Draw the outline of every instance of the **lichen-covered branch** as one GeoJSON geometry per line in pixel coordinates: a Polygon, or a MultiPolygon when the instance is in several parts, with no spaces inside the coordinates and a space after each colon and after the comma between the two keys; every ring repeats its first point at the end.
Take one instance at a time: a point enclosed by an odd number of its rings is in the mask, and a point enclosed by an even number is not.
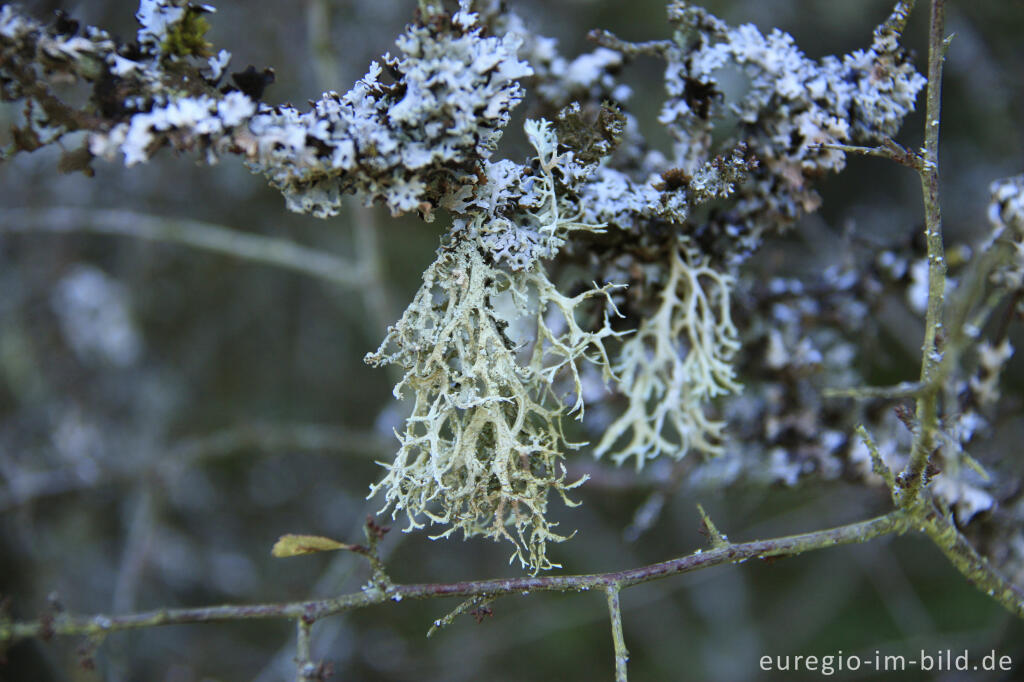
{"type": "MultiPolygon", "coordinates": [[[[948,336],[945,330],[947,267],[943,241],[939,176],[939,139],[942,69],[949,40],[944,37],[945,0],[931,0],[925,135],[925,145],[919,154],[911,155],[894,143],[878,148],[878,154],[913,168],[920,174],[924,204],[927,257],[927,296],[919,382],[907,384],[908,390],[858,388],[850,392],[854,397],[911,395],[917,400],[913,438],[905,471],[895,477],[885,464],[874,441],[862,426],[859,432],[871,454],[873,470],[884,480],[896,505],[907,513],[909,523],[926,533],[969,581],[1019,617],[1024,617],[1024,591],[977,553],[955,522],[962,515],[968,521],[985,502],[972,501],[967,485],[957,476],[962,465],[981,468],[962,448],[972,438],[975,427],[966,425],[979,419],[965,410],[948,429],[956,435],[949,436],[940,422],[940,395],[950,377],[946,354],[960,356],[965,325],[978,329],[980,324],[960,325],[948,336]],[[929,467],[945,447],[954,451],[942,456],[947,468],[933,482],[929,467]]],[[[970,378],[968,399],[980,407],[995,401],[999,371],[1013,350],[1007,345],[996,347],[986,341],[978,345],[980,376],[970,378]]],[[[1010,225],[1018,223],[1012,205],[1017,196],[1012,182],[994,183],[992,212],[994,234],[984,249],[989,251],[1008,226],[1001,218],[1002,201],[1008,200],[1010,225]]],[[[977,291],[969,291],[962,305],[968,309],[977,291]]],[[[986,265],[981,273],[987,277],[991,272],[986,265]]]]}
{"type": "Polygon", "coordinates": [[[240,156],[284,193],[290,209],[323,217],[337,214],[343,193],[360,193],[367,202],[381,201],[395,214],[418,211],[428,218],[439,199],[475,181],[480,162],[489,157],[522,91],[517,81],[533,71],[515,55],[521,39],[515,34],[485,37],[467,1],[455,15],[424,15],[424,23],[411,25],[398,41],[399,54],[371,64],[367,73],[348,93],[326,92],[307,113],[286,105],[273,106],[260,102],[265,86],[274,80],[272,70],[258,74],[252,68],[232,74],[233,84],[220,85],[231,57],[224,49],[215,54],[202,38],[212,7],[171,0],[142,0],[137,16],[140,27],[135,45],[119,44],[104,31],[67,22],[46,26],[6,4],[0,11],[0,75],[4,76],[3,100],[27,102],[28,120],[16,133],[12,152],[31,151],[79,129],[90,132],[86,145],[77,152],[73,167],[86,169],[91,158],[121,159],[129,166],[146,161],[163,146],[199,153],[209,164],[228,154],[240,156]],[[54,93],[53,83],[62,78],[90,85],[89,102],[75,109],[54,93]],[[386,83],[385,69],[394,81],[386,83]]]}
{"type": "MultiPolygon", "coordinates": [[[[85,172],[100,158],[130,166],[151,161],[163,149],[191,153],[209,165],[235,156],[281,191],[289,209],[319,217],[337,216],[345,196],[401,214],[448,221],[440,245],[409,305],[365,362],[394,372],[394,396],[410,403],[395,432],[398,444],[369,493],[392,518],[404,516],[407,531],[432,526],[435,539],[456,536],[506,541],[528,577],[405,585],[392,583],[375,548],[384,529],[367,524],[367,547],[300,535],[295,554],[317,547],[355,551],[371,561],[371,580],[361,590],[327,599],[91,616],[55,612],[29,622],[0,621],[0,643],[56,634],[84,636],[97,643],[112,632],[171,624],[281,618],[295,622],[298,679],[320,678],[312,653],[312,627],[327,616],[403,599],[463,598],[429,633],[512,593],[602,591],[609,610],[617,681],[628,677],[620,592],[634,585],[718,565],[784,556],[911,531],[928,536],[968,579],[1017,616],[1024,616],[1023,591],[970,541],[968,524],[998,503],[981,482],[986,472],[969,451],[1000,403],[999,378],[1013,352],[1007,328],[1024,295],[1024,178],[993,183],[992,233],[953,301],[943,240],[938,155],[945,2],[932,0],[927,80],[918,73],[901,41],[914,0],[897,0],[864,49],[812,60],[787,33],[728,23],[683,0],[668,2],[669,37],[630,43],[604,30],[590,32],[597,49],[574,57],[560,54],[555,40],[535,34],[505,3],[423,0],[393,51],[373,62],[349,91],[325,91],[303,108],[265,101],[273,70],[229,70],[231,55],[205,42],[214,8],[182,0],[140,0],[133,42],[60,16],[47,25],[8,5],[0,6],[0,99],[24,105],[3,158],[68,141],[58,169],[85,172]],[[681,461],[691,451],[768,482],[844,476],[886,486],[896,509],[876,519],[798,535],[744,543],[730,541],[699,508],[712,546],[668,561],[603,574],[538,576],[559,566],[551,549],[574,534],[552,521],[551,500],[573,507],[587,476],[569,476],[566,459],[586,442],[595,455],[641,467],[662,454],[681,461]],[[854,247],[831,232],[829,246],[849,257],[814,274],[749,277],[750,256],[820,206],[819,181],[846,166],[847,153],[887,158],[919,173],[924,202],[926,258],[854,247]],[[890,386],[866,387],[858,342],[886,299],[902,299],[925,319],[919,376],[890,386]],[[619,79],[630,60],[652,56],[662,62],[666,100],[657,117],[672,146],[659,151],[630,109],[632,89],[619,79]],[[528,99],[528,159],[499,158],[497,145],[517,106],[528,99]],[[911,151],[893,139],[927,82],[925,148],[911,151]],[[878,410],[879,401],[916,400],[916,409],[878,410]],[[993,310],[1008,301],[1007,319],[989,326],[993,310]]],[[[373,223],[365,219],[356,229],[358,264],[294,244],[191,220],[169,220],[127,211],[65,208],[0,209],[0,232],[116,234],[173,243],[282,268],[355,289],[378,320],[390,319],[373,223]]],[[[110,472],[109,480],[170,471],[244,447],[331,446],[334,432],[300,427],[254,432],[236,430],[179,445],[166,462],[110,472]]],[[[648,527],[672,487],[706,462],[691,456],[639,512],[631,533],[648,527]]],[[[147,516],[140,516],[124,562],[122,594],[130,594],[147,516]]],[[[0,501],[0,509],[33,498],[11,490],[0,501]]],[[[322,62],[327,26],[313,36],[322,62]]],[[[314,2],[309,17],[323,16],[325,4],[314,2]]],[[[376,451],[375,437],[357,444],[376,451]]]]}

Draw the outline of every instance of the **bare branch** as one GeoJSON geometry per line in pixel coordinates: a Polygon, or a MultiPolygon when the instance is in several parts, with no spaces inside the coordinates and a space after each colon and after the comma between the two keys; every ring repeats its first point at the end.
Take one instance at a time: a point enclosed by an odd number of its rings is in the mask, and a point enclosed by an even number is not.
{"type": "Polygon", "coordinates": [[[616,584],[605,588],[611,624],[615,658],[615,682],[628,682],[627,664],[629,659],[628,651],[625,644],[619,595],[620,595],[620,587],[616,584]]]}
{"type": "Polygon", "coordinates": [[[296,622],[297,627],[296,648],[296,660],[297,672],[296,679],[301,682],[315,679],[316,667],[311,658],[312,626],[315,621],[299,617],[296,622]]]}
{"type": "Polygon", "coordinates": [[[99,234],[127,236],[149,240],[179,244],[240,259],[293,271],[345,287],[361,287],[365,284],[364,268],[318,250],[305,247],[288,240],[246,233],[206,222],[181,218],[169,218],[125,210],[107,210],[71,207],[0,209],[0,232],[31,233],[35,232],[68,233],[85,232],[99,234]]]}
{"type": "Polygon", "coordinates": [[[827,398],[853,398],[861,400],[884,398],[889,399],[911,398],[920,395],[926,386],[920,382],[902,382],[893,386],[881,387],[867,386],[844,388],[825,388],[822,395],[827,398]]]}
{"type": "Polygon", "coordinates": [[[934,379],[942,364],[942,350],[938,344],[942,322],[945,297],[946,267],[943,240],[939,189],[938,152],[941,99],[941,82],[945,48],[943,37],[944,25],[944,0],[932,0],[929,45],[928,74],[925,132],[924,163],[920,171],[925,212],[925,233],[928,263],[928,295],[921,365],[920,381],[930,387],[917,400],[917,419],[920,426],[914,438],[908,465],[904,475],[906,488],[903,495],[906,504],[913,504],[920,494],[928,461],[934,449],[936,434],[939,428],[937,393],[934,379]]]}
{"type": "Polygon", "coordinates": [[[609,31],[601,29],[596,29],[589,32],[587,36],[588,40],[602,46],[619,52],[627,56],[633,57],[641,54],[646,55],[662,56],[665,52],[673,47],[673,42],[665,40],[656,40],[640,42],[632,42],[621,39],[609,31]]]}
{"type": "Polygon", "coordinates": [[[919,172],[925,167],[923,157],[919,154],[907,149],[889,138],[882,145],[874,147],[840,144],[824,144],[814,145],[814,149],[830,149],[855,154],[885,158],[919,172]]]}
{"type": "Polygon", "coordinates": [[[354,453],[376,456],[386,451],[388,444],[375,435],[339,427],[313,424],[286,424],[254,424],[227,429],[207,435],[185,439],[170,448],[164,456],[143,462],[130,458],[120,458],[118,466],[104,469],[101,476],[86,479],[73,467],[43,471],[22,472],[9,478],[6,485],[0,489],[0,513],[45,497],[50,497],[100,485],[107,485],[139,478],[155,470],[158,477],[172,477],[184,470],[245,451],[276,453],[285,451],[354,453]]]}
{"type": "Polygon", "coordinates": [[[330,598],[295,602],[166,609],[129,614],[80,616],[61,614],[46,622],[42,620],[0,623],[0,642],[12,642],[41,636],[45,631],[57,635],[105,635],[120,631],[176,624],[222,622],[244,620],[280,619],[296,620],[302,618],[317,620],[333,615],[391,601],[453,597],[491,597],[532,592],[579,592],[616,587],[622,589],[672,576],[726,564],[741,563],[753,558],[793,555],[817,549],[867,541],[888,534],[905,532],[910,526],[905,511],[897,510],[886,515],[856,523],[813,532],[752,542],[731,544],[707,551],[698,550],[694,553],[667,561],[626,570],[595,574],[559,576],[541,576],[445,583],[415,584],[375,584],[359,591],[330,598]]]}

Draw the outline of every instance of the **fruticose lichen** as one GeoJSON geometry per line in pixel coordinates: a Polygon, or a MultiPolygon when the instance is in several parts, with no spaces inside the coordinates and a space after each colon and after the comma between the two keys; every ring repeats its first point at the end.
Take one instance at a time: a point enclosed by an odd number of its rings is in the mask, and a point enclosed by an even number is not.
{"type": "MultiPolygon", "coordinates": [[[[804,334],[798,305],[813,305],[815,296],[792,288],[767,316],[757,307],[769,297],[749,295],[744,330],[733,313],[743,265],[760,244],[820,204],[813,182],[846,164],[838,145],[879,145],[895,133],[924,83],[899,43],[905,5],[876,30],[870,48],[841,57],[808,58],[779,30],[765,36],[750,24],[735,28],[683,1],[668,4],[673,39],[633,45],[600,32],[598,49],[572,59],[559,54],[555,41],[534,34],[500,3],[460,1],[457,10],[421,12],[398,39],[396,55],[386,54],[346,93],[326,92],[306,110],[262,101],[272,70],[229,72],[230,54],[202,42],[210,7],[177,0],[141,0],[135,43],[121,43],[103,31],[63,19],[48,27],[5,4],[0,10],[0,81],[3,100],[26,102],[26,115],[7,154],[31,150],[82,130],[87,140],[66,164],[86,170],[93,158],[145,163],[163,147],[195,152],[209,164],[235,154],[282,192],[289,209],[322,217],[337,215],[344,194],[429,220],[444,210],[451,224],[417,295],[369,363],[398,365],[403,374],[394,394],[411,397],[412,412],[398,433],[399,451],[373,489],[393,514],[406,513],[411,528],[438,523],[441,537],[457,532],[511,540],[520,563],[534,571],[552,567],[546,543],[565,539],[546,515],[551,492],[564,498],[583,480],[569,478],[563,464],[566,451],[583,445],[566,436],[565,416],[583,417],[588,402],[602,409],[579,429],[597,442],[594,453],[640,466],[659,455],[718,454],[740,445],[770,457],[781,478],[793,481],[806,467],[794,461],[788,427],[824,467],[852,446],[810,391],[805,374],[825,365],[845,373],[851,350],[840,328],[804,334]],[[628,104],[633,90],[617,79],[626,62],[645,52],[663,59],[666,100],[658,117],[674,143],[668,153],[652,148],[628,104]],[[498,141],[527,90],[534,96],[525,131],[537,155],[526,164],[495,157],[498,141]],[[752,401],[739,394],[744,337],[764,344],[767,376],[750,370],[752,401]],[[87,83],[87,104],[72,107],[57,96],[56,83],[87,83]],[[720,81],[739,74],[745,89],[730,103],[720,81]],[[815,415],[831,427],[811,434],[802,424],[815,415]],[[743,428],[726,430],[727,417],[743,428]]],[[[822,284],[843,308],[835,318],[862,321],[867,312],[843,276],[825,273],[822,284]]],[[[1015,204],[1002,189],[999,218],[1009,225],[1015,204]]]]}
{"type": "Polygon", "coordinates": [[[724,422],[707,419],[703,407],[710,399],[739,390],[731,360],[740,342],[730,316],[731,277],[710,267],[707,259],[689,245],[680,244],[670,254],[669,271],[661,292],[659,307],[622,346],[614,366],[618,380],[629,401],[627,410],[608,427],[595,450],[598,456],[612,451],[616,463],[633,457],[639,469],[648,458],[667,452],[678,458],[692,450],[717,455],[722,449],[724,422]],[[615,445],[624,434],[631,434],[622,446],[615,445]]]}
{"type": "Polygon", "coordinates": [[[577,319],[593,298],[599,311],[610,303],[607,287],[589,289],[571,297],[561,294],[548,278],[541,260],[553,257],[573,230],[601,230],[600,226],[580,224],[563,216],[554,173],[564,159],[556,153],[557,142],[547,123],[527,121],[527,131],[538,152],[537,172],[496,163],[482,194],[489,198],[491,210],[477,213],[470,222],[461,224],[425,273],[422,287],[396,326],[390,329],[381,349],[366,358],[372,364],[395,363],[406,372],[394,394],[413,393],[413,410],[399,436],[401,447],[386,476],[371,492],[382,491],[387,506],[407,514],[410,528],[421,527],[420,517],[449,527],[436,538],[461,530],[464,534],[510,539],[517,547],[513,557],[535,570],[556,566],[547,558],[546,543],[565,539],[546,518],[548,493],[555,491],[572,507],[568,492],[585,480],[568,481],[562,460],[566,449],[579,446],[564,437],[562,415],[583,410],[579,363],[587,360],[610,372],[605,340],[616,335],[603,312],[604,323],[594,331],[584,331],[577,319]],[[531,185],[533,199],[510,209],[499,200],[514,176],[520,194],[524,183],[531,185]],[[555,389],[562,374],[568,377],[575,397],[568,402],[555,389]],[[494,241],[493,234],[516,229],[515,236],[506,243],[494,241]]]}

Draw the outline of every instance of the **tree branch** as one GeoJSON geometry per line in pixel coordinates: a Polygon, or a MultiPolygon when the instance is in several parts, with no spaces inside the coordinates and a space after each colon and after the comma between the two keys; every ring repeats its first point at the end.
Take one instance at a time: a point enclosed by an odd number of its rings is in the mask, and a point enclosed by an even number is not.
{"type": "Polygon", "coordinates": [[[844,388],[826,388],[821,392],[825,398],[852,398],[862,400],[883,398],[890,399],[911,398],[920,394],[926,386],[919,382],[902,382],[896,385],[879,387],[873,386],[864,386],[844,388]]]}
{"type": "Polygon", "coordinates": [[[13,642],[46,634],[56,635],[100,636],[119,631],[178,624],[270,619],[317,620],[333,615],[391,601],[398,602],[407,599],[493,597],[531,592],[585,592],[594,589],[622,589],[672,576],[726,564],[741,563],[750,559],[799,554],[817,549],[867,541],[887,534],[902,533],[911,527],[903,509],[865,521],[813,532],[751,542],[730,544],[706,551],[701,550],[675,559],[631,569],[606,573],[560,576],[540,576],[447,583],[375,585],[359,591],[331,598],[284,603],[272,603],[157,610],[123,615],[80,615],[60,614],[52,618],[21,622],[0,622],[0,642],[13,642]]]}
{"type": "Polygon", "coordinates": [[[922,529],[947,557],[957,570],[965,576],[970,583],[994,599],[1019,618],[1024,618],[1024,591],[1005,577],[984,557],[980,555],[958,529],[951,518],[942,515],[933,509],[926,513],[922,529]]]}
{"type": "Polygon", "coordinates": [[[297,626],[296,652],[297,680],[303,682],[315,679],[316,667],[311,658],[312,628],[314,621],[306,618],[300,618],[296,620],[297,626]]]}
{"type": "Polygon", "coordinates": [[[0,232],[30,233],[35,232],[70,233],[82,232],[126,236],[155,241],[179,244],[248,261],[286,269],[346,287],[355,288],[365,286],[364,268],[318,250],[305,247],[288,240],[245,233],[218,225],[190,219],[161,217],[127,210],[106,210],[71,207],[0,209],[0,232]]]}
{"type": "Polygon", "coordinates": [[[160,480],[165,480],[186,469],[244,451],[271,453],[286,451],[317,452],[348,452],[377,456],[391,446],[373,434],[334,426],[296,423],[255,423],[185,439],[169,448],[165,454],[155,460],[142,462],[132,458],[124,458],[116,466],[105,468],[97,478],[85,478],[73,467],[48,470],[19,472],[9,477],[5,486],[0,487],[0,513],[43,498],[138,478],[154,472],[160,480]]]}
{"type": "Polygon", "coordinates": [[[616,682],[628,682],[627,666],[629,655],[625,644],[619,596],[620,588],[617,584],[606,587],[607,600],[611,625],[615,657],[615,676],[616,682]]]}
{"type": "Polygon", "coordinates": [[[939,387],[934,381],[942,362],[940,343],[946,276],[946,264],[943,242],[939,187],[938,152],[941,105],[941,89],[942,67],[945,55],[944,26],[944,0],[932,0],[930,26],[924,160],[919,172],[921,179],[925,213],[925,231],[928,265],[928,296],[921,364],[920,381],[927,387],[918,398],[916,416],[919,425],[912,444],[909,463],[903,477],[905,488],[901,497],[909,505],[914,503],[919,496],[924,483],[924,473],[935,446],[936,434],[939,428],[937,396],[939,387]]]}
{"type": "MultiPolygon", "coordinates": [[[[939,134],[941,115],[941,91],[942,69],[950,38],[944,38],[945,0],[931,0],[924,146],[912,164],[920,175],[924,207],[928,270],[928,293],[919,385],[916,406],[917,425],[906,470],[897,478],[888,475],[875,446],[864,429],[860,433],[871,452],[875,467],[891,486],[893,482],[902,487],[893,501],[907,513],[909,521],[930,538],[969,581],[1019,617],[1024,617],[1024,591],[1005,577],[977,552],[956,526],[953,520],[942,514],[924,494],[928,466],[935,451],[940,427],[938,395],[951,369],[945,359],[948,343],[943,323],[947,266],[943,245],[939,168],[939,134]]],[[[885,146],[895,156],[898,145],[893,144],[885,146]]],[[[954,341],[963,333],[959,328],[954,330],[954,341]]],[[[952,353],[959,354],[955,342],[952,353]]]]}

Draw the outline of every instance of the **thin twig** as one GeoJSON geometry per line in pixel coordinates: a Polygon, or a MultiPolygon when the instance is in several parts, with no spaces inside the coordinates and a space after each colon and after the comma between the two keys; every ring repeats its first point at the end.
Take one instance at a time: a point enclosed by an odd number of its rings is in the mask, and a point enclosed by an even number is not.
{"type": "MultiPolygon", "coordinates": [[[[399,317],[388,290],[389,285],[385,276],[382,252],[378,238],[379,228],[375,223],[373,209],[353,202],[350,211],[352,221],[357,259],[364,272],[364,285],[359,289],[368,316],[373,323],[372,336],[384,333],[388,325],[399,317]]],[[[396,384],[401,378],[401,372],[394,377],[396,384]]]]}
{"type": "Polygon", "coordinates": [[[826,388],[821,392],[825,398],[837,398],[876,399],[880,398],[891,399],[912,398],[918,396],[926,386],[920,382],[902,382],[896,385],[882,387],[864,386],[845,388],[826,388]]]}
{"type": "Polygon", "coordinates": [[[957,570],[965,576],[971,584],[991,597],[1020,618],[1024,618],[1024,590],[1005,577],[991,564],[987,558],[980,555],[958,529],[952,519],[943,515],[932,509],[926,514],[921,528],[947,557],[957,570]]]}
{"type": "Polygon", "coordinates": [[[860,425],[856,430],[857,434],[868,449],[871,459],[873,472],[882,478],[894,502],[898,504],[898,498],[895,477],[891,470],[886,464],[874,440],[869,433],[864,425],[860,425]]]}
{"type": "Polygon", "coordinates": [[[302,451],[309,452],[343,451],[378,456],[389,448],[389,443],[384,439],[373,434],[329,425],[296,423],[263,424],[255,423],[187,439],[174,446],[162,462],[170,466],[191,466],[198,462],[216,459],[245,450],[255,450],[263,452],[302,451]]]}
{"type": "Polygon", "coordinates": [[[153,529],[159,513],[160,501],[156,499],[157,493],[149,481],[139,481],[136,497],[131,503],[131,519],[116,577],[112,605],[114,612],[130,610],[136,608],[136,599],[139,583],[150,551],[153,529]]]}
{"type": "Polygon", "coordinates": [[[475,596],[463,601],[453,610],[441,618],[434,621],[428,630],[426,636],[428,638],[432,637],[437,631],[452,624],[458,616],[471,610],[478,610],[484,608],[493,601],[493,597],[485,596],[475,596]]]}
{"type": "Polygon", "coordinates": [[[606,593],[612,632],[615,660],[615,682],[628,682],[627,666],[629,658],[629,654],[625,644],[620,603],[620,585],[614,584],[606,587],[606,593]]]}
{"type": "Polygon", "coordinates": [[[156,241],[182,244],[190,247],[289,270],[346,287],[363,287],[364,273],[362,267],[318,250],[305,247],[288,240],[246,233],[206,222],[180,218],[169,218],[131,211],[65,207],[42,208],[0,209],[0,232],[31,233],[35,232],[72,233],[82,232],[126,236],[156,241]]]}
{"type": "Polygon", "coordinates": [[[937,390],[934,379],[942,364],[942,356],[939,344],[945,296],[946,266],[943,243],[939,188],[938,160],[942,69],[945,54],[944,27],[944,0],[932,0],[930,26],[924,156],[924,164],[920,170],[924,206],[928,269],[928,296],[921,364],[920,381],[929,388],[918,397],[916,415],[919,426],[913,441],[908,465],[903,477],[905,488],[902,497],[906,505],[914,504],[920,494],[927,464],[935,448],[936,435],[939,428],[937,390]]]}
{"type": "Polygon", "coordinates": [[[299,617],[296,622],[297,633],[296,640],[296,659],[297,673],[296,678],[298,682],[302,682],[315,679],[314,675],[316,667],[311,658],[312,626],[315,621],[299,617]]]}
{"type": "Polygon", "coordinates": [[[632,57],[640,54],[658,56],[664,56],[674,45],[673,41],[663,40],[656,40],[641,42],[634,42],[626,41],[603,29],[595,29],[588,32],[587,39],[603,47],[617,51],[627,56],[632,57]]]}
{"type": "Polygon", "coordinates": [[[559,576],[539,576],[447,583],[373,585],[352,593],[330,598],[295,602],[166,609],[122,615],[101,615],[81,616],[62,614],[46,622],[42,620],[0,623],[0,643],[38,637],[45,632],[57,635],[103,635],[120,631],[176,624],[225,622],[242,620],[311,618],[317,620],[336,614],[392,601],[454,597],[497,596],[530,592],[583,592],[596,589],[605,590],[614,585],[622,589],[656,580],[725,564],[742,563],[750,559],[792,555],[823,548],[862,542],[893,533],[902,533],[909,529],[908,517],[902,509],[885,515],[857,523],[802,534],[744,543],[737,543],[706,551],[701,550],[667,561],[626,570],[595,574],[559,576]]]}
{"type": "MultiPolygon", "coordinates": [[[[647,498],[635,511],[632,521],[623,531],[623,539],[627,542],[635,542],[657,522],[665,506],[666,502],[674,496],[694,466],[694,460],[690,458],[685,458],[675,462],[672,466],[670,474],[665,480],[659,482],[647,498]]],[[[632,487],[638,487],[645,484],[638,475],[632,474],[632,487]]],[[[592,489],[591,483],[588,479],[588,487],[592,489]]]]}
{"type": "Polygon", "coordinates": [[[306,19],[310,54],[318,90],[328,90],[339,87],[340,78],[338,69],[339,57],[336,51],[336,45],[332,40],[331,32],[332,22],[332,3],[328,0],[311,0],[308,4],[306,19]]]}
{"type": "Polygon", "coordinates": [[[873,156],[888,159],[919,172],[923,169],[924,161],[920,155],[887,138],[884,144],[876,147],[870,147],[832,143],[824,143],[811,146],[814,150],[828,149],[866,156],[873,156]]]}
{"type": "Polygon", "coordinates": [[[702,520],[703,527],[707,534],[713,548],[718,548],[728,546],[728,537],[721,533],[701,504],[697,503],[697,508],[702,520]]]}
{"type": "MultiPolygon", "coordinates": [[[[916,399],[916,427],[906,470],[896,478],[886,467],[872,439],[863,427],[857,430],[871,453],[874,470],[884,478],[897,506],[907,513],[907,522],[928,536],[967,579],[1020,618],[1024,616],[1024,591],[1002,575],[985,558],[980,556],[951,520],[938,511],[930,499],[923,495],[926,473],[940,434],[938,394],[957,360],[946,357],[947,353],[958,356],[970,334],[959,329],[954,331],[952,349],[943,324],[947,267],[943,242],[939,176],[939,140],[942,67],[950,39],[944,38],[944,0],[931,0],[927,96],[925,122],[925,145],[919,154],[911,154],[891,140],[879,148],[837,147],[843,150],[892,158],[916,169],[921,180],[924,207],[928,270],[928,295],[919,383],[913,386],[916,399]]],[[[902,31],[910,5],[905,2],[898,5],[890,21],[902,31]]],[[[967,315],[967,302],[953,313],[954,322],[965,322],[967,315]]],[[[982,312],[984,317],[995,304],[989,304],[982,312]]],[[[857,393],[870,395],[871,390],[857,389],[857,393]]],[[[894,392],[886,391],[879,397],[891,397],[894,392]]]]}
{"type": "Polygon", "coordinates": [[[161,457],[141,462],[133,458],[119,458],[113,465],[105,467],[98,476],[85,477],[73,466],[59,469],[8,473],[6,486],[0,488],[0,514],[40,499],[135,479],[154,473],[161,480],[174,477],[184,470],[238,453],[257,451],[262,453],[303,452],[342,452],[378,456],[390,447],[384,438],[371,434],[333,426],[297,423],[293,424],[251,424],[184,440],[173,446],[161,457]]]}

